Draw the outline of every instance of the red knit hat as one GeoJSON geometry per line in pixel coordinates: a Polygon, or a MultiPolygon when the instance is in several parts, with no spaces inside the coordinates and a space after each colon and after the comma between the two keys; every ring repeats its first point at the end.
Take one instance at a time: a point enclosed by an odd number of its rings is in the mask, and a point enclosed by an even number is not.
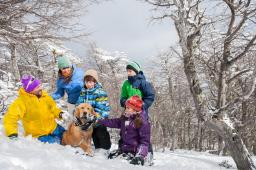
{"type": "Polygon", "coordinates": [[[128,99],[125,104],[127,104],[125,105],[133,109],[138,112],[140,112],[142,109],[143,102],[141,98],[137,95],[133,96],[128,99]]]}

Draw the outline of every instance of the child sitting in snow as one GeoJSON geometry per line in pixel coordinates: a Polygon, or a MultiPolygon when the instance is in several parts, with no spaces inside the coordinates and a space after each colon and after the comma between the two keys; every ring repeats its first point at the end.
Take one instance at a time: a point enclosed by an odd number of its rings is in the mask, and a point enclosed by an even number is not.
{"type": "Polygon", "coordinates": [[[143,101],[142,100],[139,96],[136,95],[131,97],[125,102],[126,108],[124,114],[119,118],[100,120],[98,120],[98,124],[99,124],[112,128],[117,128],[121,130],[120,133],[121,139],[123,142],[121,143],[120,150],[117,151],[119,152],[113,152],[109,154],[109,158],[111,159],[118,156],[118,155],[125,154],[132,154],[132,157],[130,163],[136,165],[144,165],[144,162],[147,155],[150,142],[150,124],[147,118],[146,112],[142,110],[143,105],[143,101]]]}
{"type": "MultiPolygon", "coordinates": [[[[77,102],[76,103],[77,105],[81,103],[87,103],[91,105],[94,109],[98,116],[98,119],[104,119],[108,117],[109,115],[110,108],[107,94],[103,89],[99,81],[98,75],[96,70],[90,69],[86,71],[84,78],[84,84],[85,84],[80,93],[80,95],[77,102]]],[[[105,126],[97,125],[99,126],[94,127],[92,135],[94,144],[96,150],[104,149],[107,153],[111,146],[110,135],[105,126]]],[[[85,130],[87,129],[82,129],[85,130]]]]}

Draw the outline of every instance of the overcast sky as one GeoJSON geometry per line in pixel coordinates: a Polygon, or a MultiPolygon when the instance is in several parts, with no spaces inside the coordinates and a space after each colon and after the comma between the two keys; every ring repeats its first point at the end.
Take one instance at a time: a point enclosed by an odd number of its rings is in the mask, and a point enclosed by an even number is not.
{"type": "MultiPolygon", "coordinates": [[[[166,49],[177,41],[176,33],[173,25],[169,21],[149,23],[152,14],[150,10],[152,7],[145,3],[139,2],[135,0],[112,0],[114,1],[105,2],[95,5],[89,7],[87,13],[82,17],[80,21],[84,26],[86,31],[92,33],[88,38],[86,42],[94,42],[101,48],[110,52],[118,51],[127,53],[128,57],[143,62],[145,58],[151,57],[157,55],[162,50],[166,49]]],[[[69,44],[67,46],[80,56],[86,55],[87,47],[83,44],[69,44]]]]}

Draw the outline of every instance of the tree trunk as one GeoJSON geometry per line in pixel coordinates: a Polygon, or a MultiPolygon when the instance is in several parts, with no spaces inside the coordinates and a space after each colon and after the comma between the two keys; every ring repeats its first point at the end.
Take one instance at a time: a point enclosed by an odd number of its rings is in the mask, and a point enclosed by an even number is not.
{"type": "Polygon", "coordinates": [[[224,146],[223,139],[221,136],[218,136],[218,155],[220,155],[223,150],[224,146]]]}
{"type": "Polygon", "coordinates": [[[11,68],[13,69],[11,69],[13,73],[15,81],[15,82],[19,82],[20,80],[20,73],[18,68],[17,59],[16,52],[16,48],[15,44],[11,43],[10,45],[11,57],[11,68]]]}
{"type": "Polygon", "coordinates": [[[162,128],[162,138],[161,136],[162,140],[162,144],[163,148],[166,148],[167,146],[167,129],[165,124],[163,123],[160,124],[162,128]]]}
{"type": "Polygon", "coordinates": [[[171,127],[171,138],[172,142],[171,140],[171,146],[170,150],[172,150],[172,152],[175,148],[175,144],[176,134],[176,126],[174,125],[176,125],[174,121],[173,124],[171,127]]]}
{"type": "Polygon", "coordinates": [[[55,50],[53,50],[52,55],[52,59],[51,63],[52,73],[51,82],[50,80],[51,84],[51,90],[54,90],[55,88],[55,86],[57,78],[57,74],[55,69],[57,62],[56,60],[57,54],[55,50]]]}
{"type": "Polygon", "coordinates": [[[243,142],[241,138],[238,134],[235,129],[233,129],[224,122],[224,121],[213,120],[211,121],[207,121],[206,123],[214,130],[219,134],[220,134],[222,138],[223,138],[230,153],[236,164],[238,169],[241,170],[255,170],[256,168],[254,165],[250,155],[243,142]]]}
{"type": "Polygon", "coordinates": [[[254,140],[252,151],[255,156],[256,154],[256,142],[254,140]]]}
{"type": "Polygon", "coordinates": [[[44,72],[42,70],[41,65],[40,58],[36,50],[34,56],[34,61],[36,65],[38,68],[37,75],[39,79],[43,80],[43,76],[44,72]]]}
{"type": "Polygon", "coordinates": [[[203,149],[203,136],[204,130],[202,126],[202,124],[200,121],[200,128],[199,135],[200,133],[199,138],[199,151],[202,151],[203,149]]]}
{"type": "Polygon", "coordinates": [[[191,135],[191,118],[189,114],[188,123],[187,131],[188,141],[188,149],[191,150],[192,148],[191,135]]]}

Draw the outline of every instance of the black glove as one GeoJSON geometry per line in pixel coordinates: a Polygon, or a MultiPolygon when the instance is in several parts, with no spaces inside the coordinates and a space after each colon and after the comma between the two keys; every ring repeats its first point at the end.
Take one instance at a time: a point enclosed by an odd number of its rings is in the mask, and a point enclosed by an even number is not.
{"type": "Polygon", "coordinates": [[[112,159],[117,157],[122,154],[121,150],[117,149],[112,151],[111,151],[108,156],[108,159],[112,159]]]}
{"type": "Polygon", "coordinates": [[[130,162],[130,164],[137,165],[144,165],[144,159],[140,156],[135,156],[130,162]]]}
{"type": "Polygon", "coordinates": [[[95,116],[92,120],[90,120],[83,125],[81,127],[82,130],[87,130],[90,126],[94,126],[95,123],[97,119],[95,116]]]}
{"type": "Polygon", "coordinates": [[[82,124],[81,129],[85,131],[88,130],[88,129],[91,125],[91,123],[87,123],[83,125],[82,124]]]}
{"type": "Polygon", "coordinates": [[[16,134],[12,134],[8,136],[9,138],[9,139],[13,140],[17,140],[18,136],[18,134],[14,133],[16,134]]]}
{"type": "Polygon", "coordinates": [[[134,157],[135,156],[131,153],[124,153],[122,154],[122,158],[123,158],[128,161],[132,160],[134,157]]]}

